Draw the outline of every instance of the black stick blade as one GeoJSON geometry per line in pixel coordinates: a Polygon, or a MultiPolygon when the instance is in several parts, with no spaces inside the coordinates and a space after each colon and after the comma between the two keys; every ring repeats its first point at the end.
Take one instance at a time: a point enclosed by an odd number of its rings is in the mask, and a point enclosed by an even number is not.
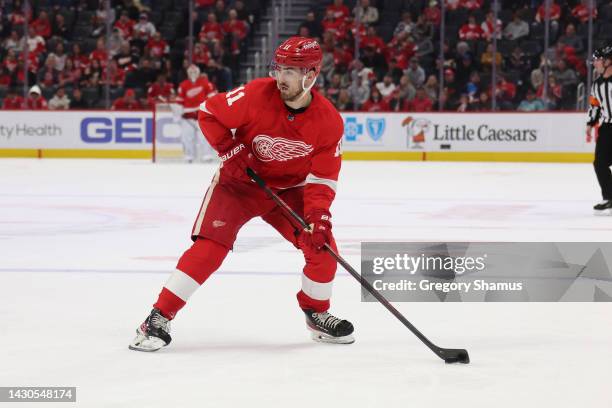
{"type": "Polygon", "coordinates": [[[440,349],[439,354],[442,359],[444,359],[445,363],[450,364],[457,363],[468,364],[470,361],[468,352],[464,349],[440,349]]]}

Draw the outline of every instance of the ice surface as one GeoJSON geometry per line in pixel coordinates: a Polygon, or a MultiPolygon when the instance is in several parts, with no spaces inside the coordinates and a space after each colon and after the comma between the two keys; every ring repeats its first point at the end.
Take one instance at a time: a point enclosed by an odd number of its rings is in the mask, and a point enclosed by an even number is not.
{"type": "MultiPolygon", "coordinates": [[[[0,160],[0,386],[77,386],[77,404],[63,404],[72,407],[577,407],[611,406],[610,379],[612,328],[610,303],[569,303],[565,304],[403,303],[395,305],[420,329],[440,346],[468,348],[473,363],[469,365],[445,365],[377,303],[361,303],[359,285],[346,273],[338,272],[331,311],[354,322],[357,342],[349,346],[318,344],[310,340],[294,296],[300,285],[301,255],[259,219],[248,225],[222,268],[199,290],[173,323],[173,345],[157,353],[136,353],[126,348],[183,250],[188,247],[192,222],[215,167],[208,165],[154,165],[141,161],[45,160],[11,160],[0,160]]],[[[591,207],[600,197],[590,164],[387,163],[345,162],[333,211],[335,233],[342,254],[358,268],[360,242],[369,240],[456,241],[610,241],[612,217],[593,217],[591,207]]]]}

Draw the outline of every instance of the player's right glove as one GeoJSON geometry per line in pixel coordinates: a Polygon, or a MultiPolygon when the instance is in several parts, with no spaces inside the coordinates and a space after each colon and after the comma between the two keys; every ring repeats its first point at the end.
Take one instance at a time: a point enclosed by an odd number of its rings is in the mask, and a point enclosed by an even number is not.
{"type": "Polygon", "coordinates": [[[252,155],[241,141],[232,145],[226,150],[218,153],[222,163],[222,171],[229,176],[233,178],[245,181],[251,181],[249,176],[246,173],[247,167],[252,167],[253,161],[252,155]]]}
{"type": "Polygon", "coordinates": [[[326,243],[330,244],[332,236],[331,214],[326,210],[318,209],[313,211],[305,217],[306,223],[310,226],[310,230],[303,230],[299,237],[300,246],[308,246],[316,251],[320,251],[326,243]]]}

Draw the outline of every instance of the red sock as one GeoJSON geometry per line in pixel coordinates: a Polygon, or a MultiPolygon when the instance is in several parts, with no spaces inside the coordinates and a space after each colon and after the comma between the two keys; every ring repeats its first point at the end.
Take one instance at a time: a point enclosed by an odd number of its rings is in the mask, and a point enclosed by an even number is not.
{"type": "Polygon", "coordinates": [[[160,293],[157,302],[152,306],[160,310],[163,316],[169,319],[173,319],[178,311],[185,305],[188,299],[199,286],[204,283],[209,276],[220,267],[229,250],[223,245],[207,239],[198,239],[183,255],[179,260],[176,271],[171,276],[160,293]]]}

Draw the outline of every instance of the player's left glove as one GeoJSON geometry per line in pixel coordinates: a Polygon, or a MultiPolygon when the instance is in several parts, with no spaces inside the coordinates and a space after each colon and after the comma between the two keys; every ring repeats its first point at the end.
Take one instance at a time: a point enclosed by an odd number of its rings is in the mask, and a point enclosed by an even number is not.
{"type": "Polygon", "coordinates": [[[301,233],[299,238],[300,246],[307,246],[317,251],[321,250],[325,244],[331,242],[332,234],[331,215],[328,210],[317,209],[310,212],[305,218],[306,223],[310,226],[310,230],[303,230],[301,233]]]}

